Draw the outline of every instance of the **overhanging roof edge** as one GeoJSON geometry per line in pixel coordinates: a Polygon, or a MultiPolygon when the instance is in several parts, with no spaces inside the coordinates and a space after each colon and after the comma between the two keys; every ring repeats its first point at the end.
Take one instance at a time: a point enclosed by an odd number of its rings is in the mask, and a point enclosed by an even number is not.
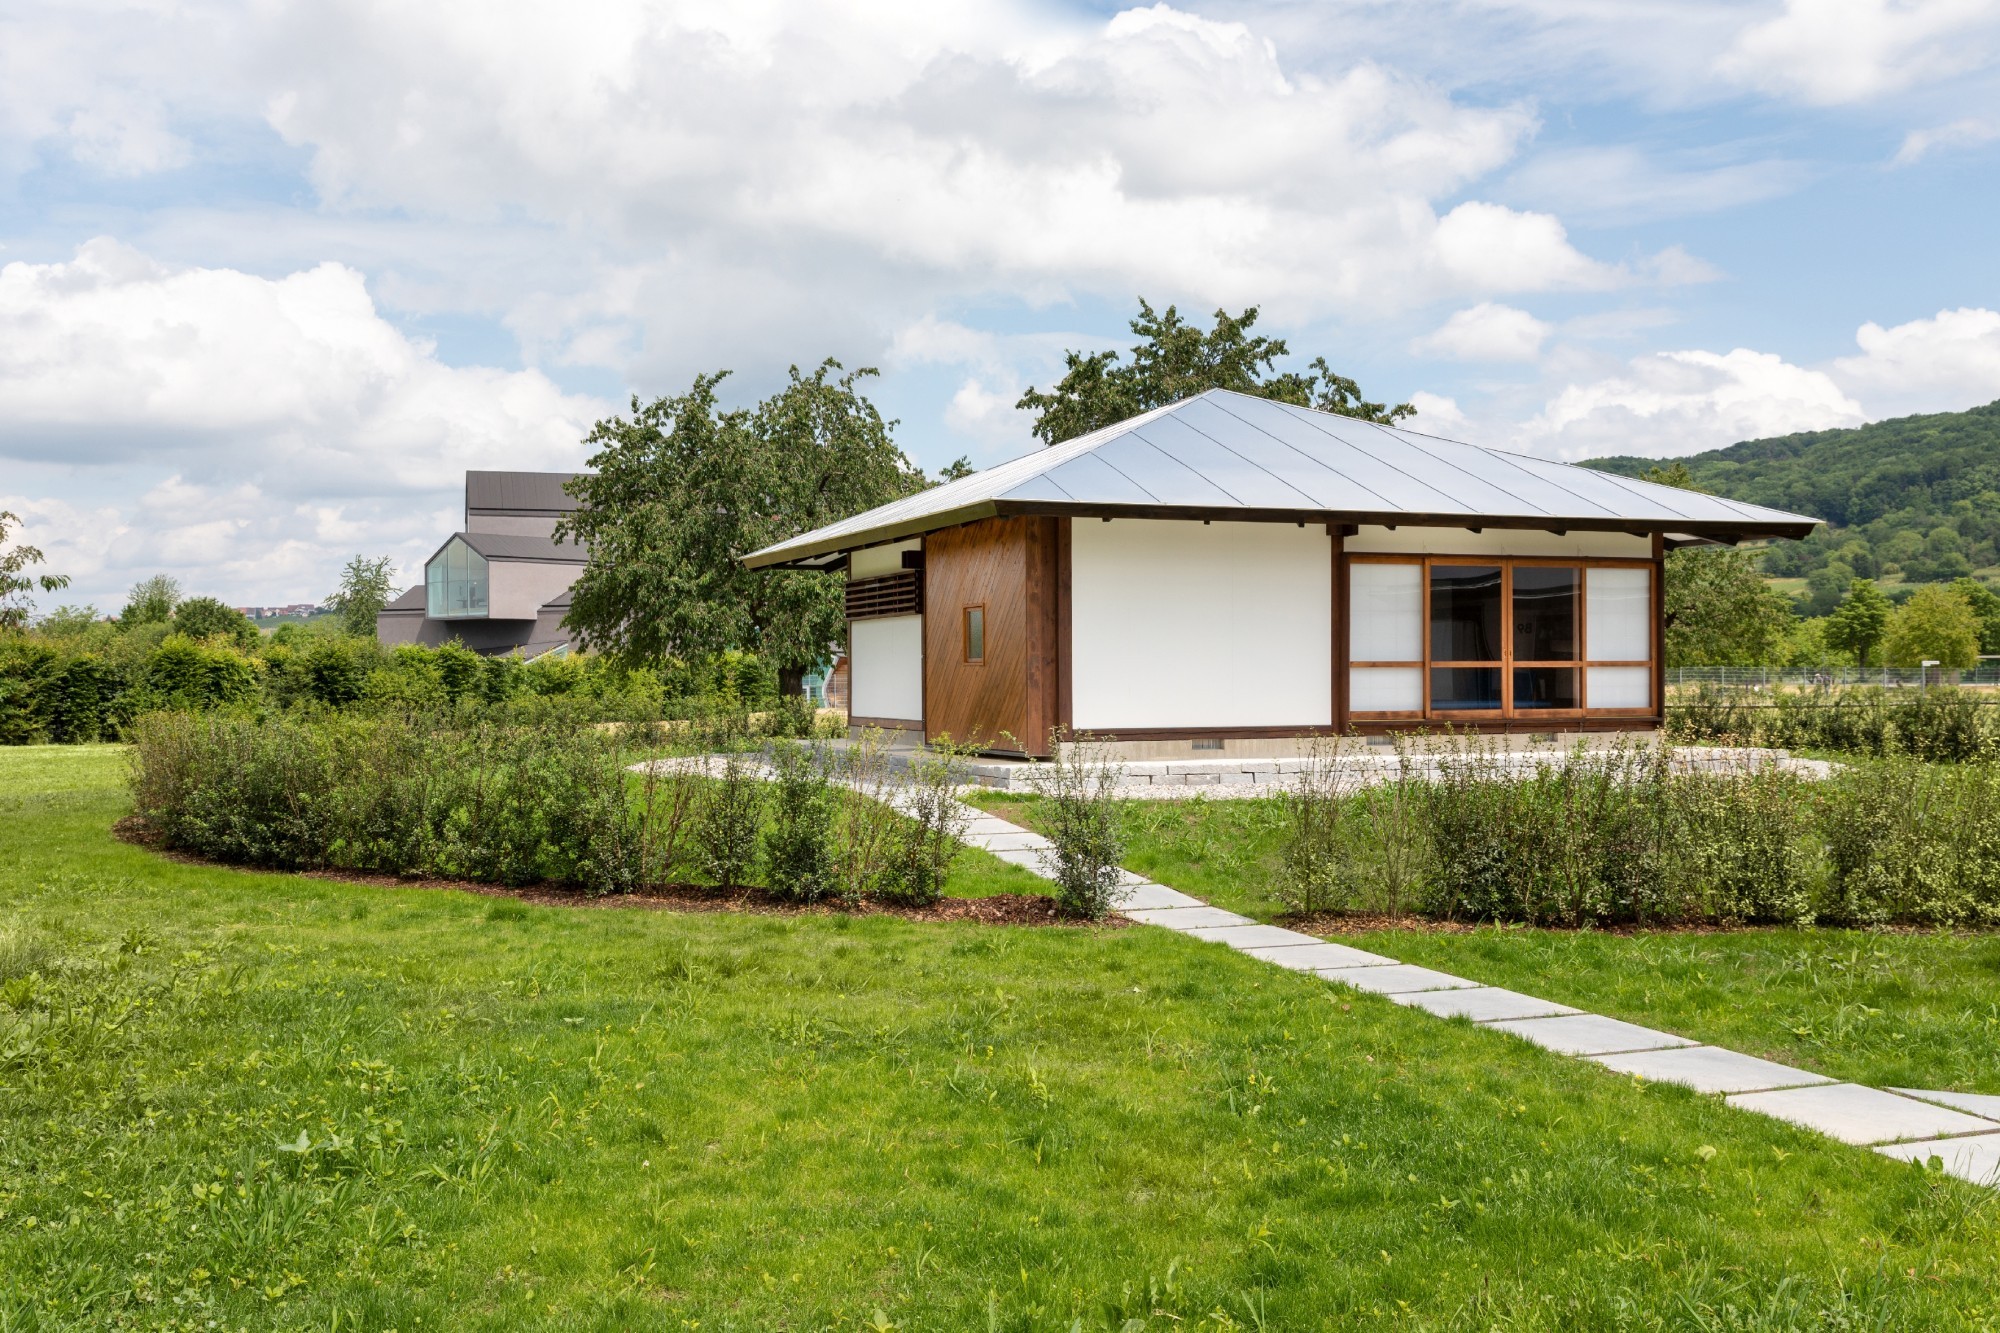
{"type": "Polygon", "coordinates": [[[830,553],[854,550],[907,538],[997,515],[997,501],[986,499],[952,509],[912,517],[880,526],[802,544],[795,539],[768,547],[742,557],[742,564],[749,570],[782,566],[830,553]]]}

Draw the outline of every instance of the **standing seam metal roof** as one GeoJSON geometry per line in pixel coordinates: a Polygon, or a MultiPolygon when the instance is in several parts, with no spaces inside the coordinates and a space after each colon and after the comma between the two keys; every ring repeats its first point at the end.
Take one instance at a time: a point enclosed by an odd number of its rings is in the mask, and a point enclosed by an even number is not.
{"type": "Polygon", "coordinates": [[[1820,521],[1814,518],[1222,390],[1212,390],[778,543],[744,558],[752,568],[795,562],[1004,513],[1064,513],[1166,517],[1318,519],[1422,525],[1627,529],[1733,537],[1803,536],[1820,521]]]}

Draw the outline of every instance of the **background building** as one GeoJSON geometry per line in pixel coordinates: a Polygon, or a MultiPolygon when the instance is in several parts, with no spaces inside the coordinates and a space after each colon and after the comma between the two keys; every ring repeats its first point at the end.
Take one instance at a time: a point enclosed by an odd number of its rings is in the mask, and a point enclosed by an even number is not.
{"type": "Polygon", "coordinates": [[[426,562],[424,582],[398,596],[378,615],[377,637],[385,645],[412,643],[432,646],[455,639],[476,652],[495,655],[517,651],[530,658],[571,648],[574,642],[561,623],[569,608],[570,589],[587,561],[583,546],[555,541],[553,534],[557,521],[580,506],[563,488],[576,473],[467,471],[464,525],[426,562]]]}

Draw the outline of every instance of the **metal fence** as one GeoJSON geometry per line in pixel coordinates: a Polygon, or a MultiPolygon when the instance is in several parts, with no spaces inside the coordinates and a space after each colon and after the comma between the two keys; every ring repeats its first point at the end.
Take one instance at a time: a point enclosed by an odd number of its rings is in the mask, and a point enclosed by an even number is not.
{"type": "Polygon", "coordinates": [[[1778,687],[1827,689],[1860,686],[1903,687],[1916,688],[1941,685],[2000,686],[2000,660],[1982,660],[1971,669],[1869,667],[1788,668],[1768,667],[1687,667],[1666,669],[1666,684],[1669,690],[1690,689],[1705,685],[1744,688],[1778,687]]]}

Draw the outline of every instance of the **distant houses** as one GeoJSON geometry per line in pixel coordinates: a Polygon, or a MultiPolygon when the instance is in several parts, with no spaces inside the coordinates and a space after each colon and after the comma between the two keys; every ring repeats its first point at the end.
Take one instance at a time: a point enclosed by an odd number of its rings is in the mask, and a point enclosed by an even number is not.
{"type": "Polygon", "coordinates": [[[579,505],[562,487],[577,474],[474,470],[466,473],[464,524],[426,561],[424,582],[400,594],[377,617],[377,638],[386,646],[415,643],[432,647],[454,639],[482,655],[518,653],[527,658],[568,651],[575,642],[561,623],[570,608],[570,588],[583,569],[588,555],[582,546],[553,539],[555,524],[579,505]]]}

